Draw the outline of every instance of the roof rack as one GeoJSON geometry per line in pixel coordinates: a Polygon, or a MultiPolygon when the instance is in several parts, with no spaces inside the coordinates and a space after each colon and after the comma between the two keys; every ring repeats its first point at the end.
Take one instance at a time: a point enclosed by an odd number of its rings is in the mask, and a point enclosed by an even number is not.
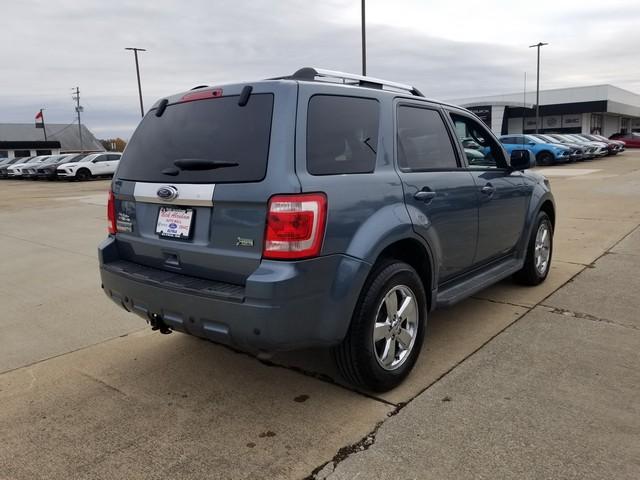
{"type": "Polygon", "coordinates": [[[307,67],[298,70],[292,76],[279,78],[313,81],[317,79],[328,82],[341,83],[349,85],[355,85],[363,87],[382,89],[386,87],[393,90],[406,91],[415,96],[424,97],[424,95],[416,88],[410,85],[403,84],[370,77],[330,70],[307,67]]]}

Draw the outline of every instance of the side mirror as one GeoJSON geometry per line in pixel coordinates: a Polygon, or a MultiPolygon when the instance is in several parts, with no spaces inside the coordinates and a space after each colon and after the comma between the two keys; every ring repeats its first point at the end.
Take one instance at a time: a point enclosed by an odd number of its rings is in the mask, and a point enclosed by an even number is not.
{"type": "Polygon", "coordinates": [[[535,160],[531,154],[529,150],[512,150],[510,157],[510,165],[513,170],[525,170],[531,168],[535,166],[535,160]]]}

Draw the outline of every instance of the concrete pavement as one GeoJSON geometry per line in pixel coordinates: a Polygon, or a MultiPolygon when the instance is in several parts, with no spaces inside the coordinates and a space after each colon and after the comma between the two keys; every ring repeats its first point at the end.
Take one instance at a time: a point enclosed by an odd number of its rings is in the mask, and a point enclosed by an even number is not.
{"type": "Polygon", "coordinates": [[[105,236],[104,195],[108,183],[0,182],[0,221],[11,226],[0,231],[0,257],[2,315],[0,321],[0,391],[0,478],[303,478],[321,469],[340,478],[392,478],[448,478],[535,478],[594,478],[600,474],[623,479],[637,469],[637,406],[639,338],[633,313],[640,305],[633,295],[639,232],[629,235],[640,223],[640,153],[626,152],[623,156],[558,168],[550,178],[559,207],[553,268],[547,282],[535,288],[524,288],[505,281],[454,307],[430,316],[425,347],[414,372],[400,388],[377,397],[342,384],[326,351],[298,352],[274,357],[268,364],[219,346],[179,334],[164,336],[148,331],[141,320],[116,308],[100,293],[94,247],[105,236]],[[420,438],[406,434],[405,421],[420,438]]]}

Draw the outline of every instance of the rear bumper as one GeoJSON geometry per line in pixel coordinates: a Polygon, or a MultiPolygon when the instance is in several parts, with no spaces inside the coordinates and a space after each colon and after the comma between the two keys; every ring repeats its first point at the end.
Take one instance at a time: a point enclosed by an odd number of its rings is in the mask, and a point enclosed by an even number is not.
{"type": "Polygon", "coordinates": [[[110,237],[99,246],[100,270],[103,290],[116,304],[148,320],[157,315],[170,328],[217,342],[253,351],[278,351],[320,346],[331,346],[340,343],[346,334],[356,302],[370,268],[369,264],[348,256],[333,255],[294,262],[262,261],[257,270],[248,278],[244,286],[222,284],[119,261],[116,241],[110,237]]]}

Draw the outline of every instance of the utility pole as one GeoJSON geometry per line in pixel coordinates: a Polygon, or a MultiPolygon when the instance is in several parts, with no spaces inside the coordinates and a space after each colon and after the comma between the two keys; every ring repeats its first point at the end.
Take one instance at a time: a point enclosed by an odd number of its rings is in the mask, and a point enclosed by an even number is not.
{"type": "Polygon", "coordinates": [[[79,87],[75,87],[72,97],[76,101],[76,105],[75,109],[77,114],[78,125],[78,129],[80,142],[80,151],[84,151],[82,134],[81,123],[81,112],[83,111],[83,107],[80,104],[80,94],[79,87]]]}
{"type": "Polygon", "coordinates": [[[539,43],[534,45],[530,45],[529,48],[537,47],[537,75],[536,98],[536,126],[535,133],[538,134],[539,132],[539,95],[540,73],[540,48],[543,46],[548,45],[548,43],[539,42],[539,43]]]}
{"type": "Polygon", "coordinates": [[[144,111],[141,84],[139,67],[138,56],[138,51],[146,51],[146,49],[139,48],[135,47],[128,47],[124,50],[130,50],[134,52],[135,61],[137,78],[139,97],[141,116],[144,117],[144,111]]]}
{"type": "Polygon", "coordinates": [[[366,77],[366,37],[365,14],[365,0],[361,0],[361,19],[362,53],[362,75],[366,77]]]}

